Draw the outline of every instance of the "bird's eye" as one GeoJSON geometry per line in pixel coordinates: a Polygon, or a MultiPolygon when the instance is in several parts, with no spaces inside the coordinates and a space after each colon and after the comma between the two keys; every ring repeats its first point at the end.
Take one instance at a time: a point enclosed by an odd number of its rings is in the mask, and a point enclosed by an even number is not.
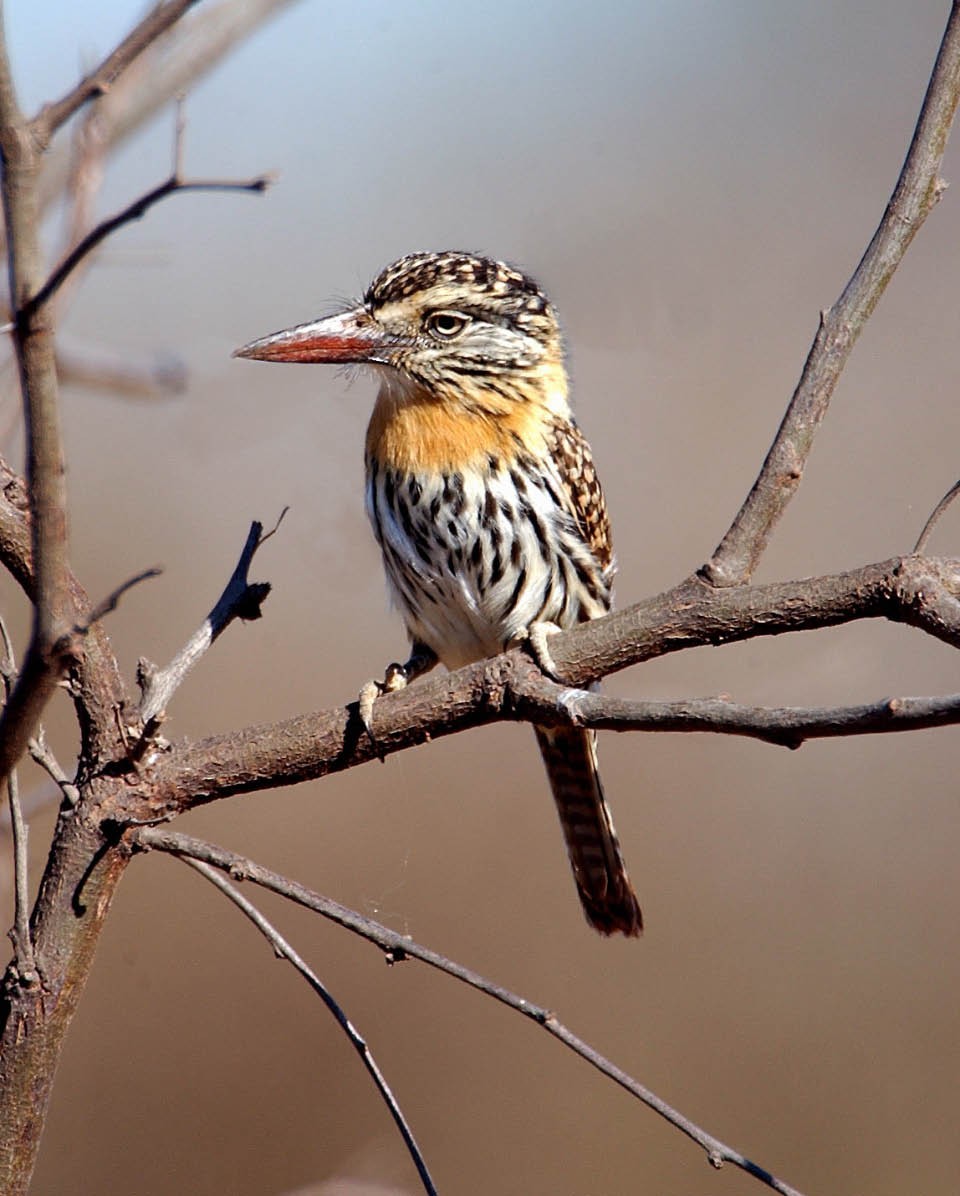
{"type": "Polygon", "coordinates": [[[470,322],[469,317],[456,311],[437,311],[430,314],[425,321],[425,326],[428,332],[439,338],[447,340],[454,338],[464,331],[470,322]]]}

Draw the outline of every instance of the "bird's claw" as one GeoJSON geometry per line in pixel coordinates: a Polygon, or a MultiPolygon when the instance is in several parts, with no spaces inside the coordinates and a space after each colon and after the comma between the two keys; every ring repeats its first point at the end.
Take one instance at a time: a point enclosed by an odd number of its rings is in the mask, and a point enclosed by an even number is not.
{"type": "Polygon", "coordinates": [[[364,730],[381,761],[386,758],[372,729],[372,718],[374,705],[381,695],[399,691],[406,687],[409,679],[407,667],[395,662],[388,666],[382,680],[371,679],[361,687],[358,697],[358,714],[364,730]]]}
{"type": "Polygon", "coordinates": [[[523,639],[531,654],[543,673],[550,679],[562,685],[563,681],[548,646],[548,639],[562,630],[557,624],[547,621],[540,621],[530,625],[523,639]]]}

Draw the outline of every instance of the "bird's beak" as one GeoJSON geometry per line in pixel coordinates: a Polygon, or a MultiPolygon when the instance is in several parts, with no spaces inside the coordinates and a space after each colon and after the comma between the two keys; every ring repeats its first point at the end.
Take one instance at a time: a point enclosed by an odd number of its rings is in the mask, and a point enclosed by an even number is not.
{"type": "Polygon", "coordinates": [[[368,362],[386,364],[388,351],[392,342],[362,307],[281,331],[253,341],[234,352],[233,356],[266,361],[343,364],[368,362]]]}

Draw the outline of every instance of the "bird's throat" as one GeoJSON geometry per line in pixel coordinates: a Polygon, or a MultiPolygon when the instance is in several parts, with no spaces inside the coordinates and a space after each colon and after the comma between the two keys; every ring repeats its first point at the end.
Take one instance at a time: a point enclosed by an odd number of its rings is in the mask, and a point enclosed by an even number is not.
{"type": "Polygon", "coordinates": [[[508,465],[522,450],[534,450],[543,444],[543,411],[536,405],[491,397],[483,403],[467,402],[455,396],[441,396],[407,381],[401,386],[392,380],[383,381],[367,430],[366,455],[402,475],[424,472],[447,474],[472,467],[492,454],[508,465]]]}

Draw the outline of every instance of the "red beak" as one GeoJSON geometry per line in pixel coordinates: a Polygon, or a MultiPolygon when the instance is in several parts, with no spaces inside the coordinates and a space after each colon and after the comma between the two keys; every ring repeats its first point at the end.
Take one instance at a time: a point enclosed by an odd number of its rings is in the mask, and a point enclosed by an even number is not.
{"type": "Polygon", "coordinates": [[[232,356],[267,361],[310,363],[350,363],[373,362],[388,364],[387,354],[392,342],[362,308],[290,328],[253,341],[234,352],[232,356]]]}

